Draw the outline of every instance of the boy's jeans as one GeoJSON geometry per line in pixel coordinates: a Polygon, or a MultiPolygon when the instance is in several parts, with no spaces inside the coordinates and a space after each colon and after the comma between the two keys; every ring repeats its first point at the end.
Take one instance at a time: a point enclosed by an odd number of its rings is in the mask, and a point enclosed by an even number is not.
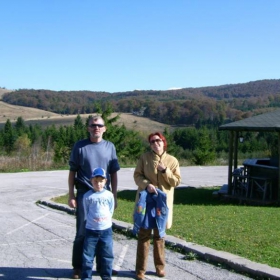
{"type": "Polygon", "coordinates": [[[82,277],[82,280],[92,280],[92,272],[93,262],[95,254],[98,254],[100,262],[100,275],[103,280],[111,279],[112,274],[113,256],[113,237],[112,228],[104,230],[90,230],[86,229],[84,244],[82,277]],[[98,245],[98,251],[97,248],[97,243],[98,245]]]}

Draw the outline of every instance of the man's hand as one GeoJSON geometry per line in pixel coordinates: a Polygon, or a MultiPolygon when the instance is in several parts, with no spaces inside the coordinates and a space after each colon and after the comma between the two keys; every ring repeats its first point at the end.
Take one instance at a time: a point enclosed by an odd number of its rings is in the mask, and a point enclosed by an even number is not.
{"type": "Polygon", "coordinates": [[[73,208],[77,208],[77,204],[75,196],[74,198],[72,197],[70,198],[69,196],[68,203],[69,207],[73,208]]]}
{"type": "Polygon", "coordinates": [[[118,205],[117,204],[117,195],[114,195],[114,209],[116,209],[118,205]]]}

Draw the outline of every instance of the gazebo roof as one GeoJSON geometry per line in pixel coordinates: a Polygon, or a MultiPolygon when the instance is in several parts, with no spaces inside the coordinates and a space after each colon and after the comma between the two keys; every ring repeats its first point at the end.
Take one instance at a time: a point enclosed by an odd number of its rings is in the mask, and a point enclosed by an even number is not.
{"type": "Polygon", "coordinates": [[[280,109],[277,109],[277,110],[248,118],[238,121],[219,126],[219,130],[223,130],[242,131],[271,131],[271,132],[275,131],[280,131],[280,109]]]}

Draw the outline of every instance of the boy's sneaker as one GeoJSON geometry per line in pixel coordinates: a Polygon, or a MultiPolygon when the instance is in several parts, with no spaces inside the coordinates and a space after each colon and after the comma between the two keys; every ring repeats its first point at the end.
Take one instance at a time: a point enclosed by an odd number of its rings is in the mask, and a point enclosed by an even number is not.
{"type": "MultiPolygon", "coordinates": [[[[113,276],[117,276],[118,275],[118,271],[113,269],[112,270],[112,274],[113,276]]],[[[96,269],[96,271],[99,275],[100,273],[100,269],[98,269],[100,268],[96,269]]]]}

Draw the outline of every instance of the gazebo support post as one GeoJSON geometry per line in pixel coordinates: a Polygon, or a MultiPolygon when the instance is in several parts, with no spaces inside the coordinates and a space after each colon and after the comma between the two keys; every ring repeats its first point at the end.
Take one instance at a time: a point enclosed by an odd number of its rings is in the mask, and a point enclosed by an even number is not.
{"type": "Polygon", "coordinates": [[[240,132],[236,131],[234,133],[234,149],[233,153],[234,157],[234,170],[236,169],[238,164],[237,165],[238,161],[238,143],[239,133],[240,132]]]}
{"type": "Polygon", "coordinates": [[[279,202],[280,200],[280,132],[278,132],[278,187],[277,198],[279,202]]]}
{"type": "Polygon", "coordinates": [[[229,144],[229,156],[228,173],[228,195],[231,195],[232,191],[232,169],[233,153],[233,131],[230,131],[229,144]]]}

